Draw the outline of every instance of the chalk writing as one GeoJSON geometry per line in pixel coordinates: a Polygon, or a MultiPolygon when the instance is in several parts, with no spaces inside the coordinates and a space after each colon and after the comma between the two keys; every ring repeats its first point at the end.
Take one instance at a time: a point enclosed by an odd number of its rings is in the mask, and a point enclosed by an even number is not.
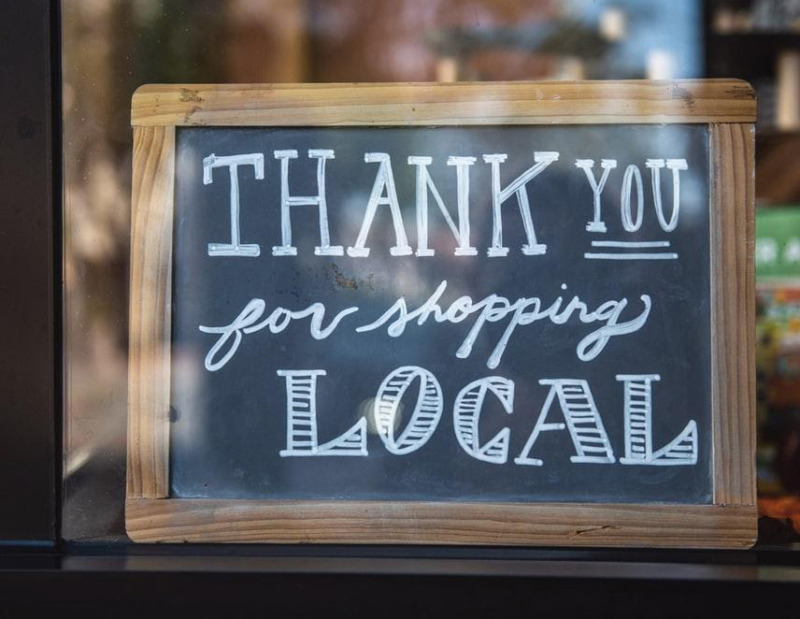
{"type": "Polygon", "coordinates": [[[264,179],[264,163],[263,154],[255,153],[221,157],[211,154],[203,160],[203,183],[207,185],[213,182],[212,169],[219,167],[228,167],[230,180],[230,243],[208,243],[208,256],[236,256],[259,257],[261,247],[257,244],[240,244],[240,198],[238,168],[244,165],[250,165],[254,167],[256,179],[264,179]]]}
{"type": "MultiPolygon", "coordinates": [[[[444,395],[438,379],[429,371],[419,366],[402,366],[390,372],[379,386],[373,402],[372,417],[379,436],[386,450],[395,455],[409,455],[425,446],[439,426],[444,406],[444,395]],[[418,395],[406,427],[398,433],[400,404],[414,381],[420,381],[418,395]]],[[[539,384],[549,389],[532,430],[520,454],[512,460],[515,465],[542,467],[545,461],[531,455],[542,433],[567,430],[575,451],[569,461],[579,464],[612,464],[616,462],[613,449],[588,381],[574,378],[540,379],[539,384]],[[556,402],[564,422],[547,421],[556,402]]],[[[317,437],[317,378],[328,375],[325,370],[279,370],[277,374],[286,378],[287,422],[286,448],[280,451],[281,457],[346,456],[367,456],[366,417],[361,417],[348,431],[320,446],[317,437]]],[[[625,393],[624,415],[625,455],[619,462],[625,465],[672,466],[697,464],[698,435],[696,420],[691,420],[680,434],[658,451],[652,450],[652,418],[651,383],[660,379],[659,375],[618,375],[616,379],[623,382],[625,393]]],[[[453,408],[453,423],[458,443],[470,457],[486,463],[507,464],[511,430],[506,426],[482,445],[479,437],[479,423],[486,395],[492,392],[508,415],[514,412],[515,382],[506,378],[490,376],[469,383],[456,396],[453,408]]]]}
{"type": "Polygon", "coordinates": [[[286,448],[280,451],[281,457],[292,456],[367,456],[366,437],[366,419],[362,417],[353,427],[340,436],[321,445],[318,444],[316,395],[317,377],[326,375],[325,370],[279,370],[277,374],[286,378],[287,402],[287,431],[286,448]]]}
{"type": "MultiPolygon", "coordinates": [[[[401,337],[410,324],[422,326],[432,317],[436,323],[458,324],[474,315],[475,321],[455,353],[456,357],[464,359],[471,355],[474,345],[487,323],[500,323],[507,320],[506,327],[485,364],[492,369],[498,366],[508,345],[517,328],[546,320],[555,325],[562,325],[576,318],[582,324],[602,323],[576,344],[576,357],[584,362],[594,360],[614,337],[634,333],[645,325],[652,305],[649,295],[640,295],[643,308],[626,320],[621,320],[629,303],[627,298],[605,301],[592,309],[576,294],[567,303],[561,295],[547,304],[538,297],[521,297],[512,302],[508,298],[494,294],[476,302],[469,296],[459,297],[443,307],[440,302],[447,288],[447,281],[442,281],[429,298],[416,309],[409,310],[407,301],[402,296],[382,315],[371,323],[358,326],[353,330],[359,334],[371,332],[385,327],[387,334],[393,338],[401,337]]],[[[327,326],[323,327],[326,309],[323,303],[316,302],[301,310],[292,310],[279,306],[265,318],[266,300],[253,298],[231,323],[223,326],[199,326],[202,332],[221,336],[206,355],[205,367],[210,371],[219,370],[229,362],[238,349],[244,336],[266,329],[273,334],[281,333],[294,321],[310,318],[309,332],[314,339],[323,340],[330,336],[346,316],[356,313],[360,307],[348,307],[338,312],[327,326]]]]}
{"type": "MultiPolygon", "coordinates": [[[[648,471],[645,467],[694,466],[701,458],[700,428],[692,410],[666,432],[661,415],[675,415],[661,401],[673,387],[660,367],[640,367],[624,355],[661,326],[672,307],[657,304],[664,274],[691,267],[681,235],[698,211],[697,203],[685,198],[691,158],[678,157],[661,143],[655,153],[638,150],[635,160],[594,145],[595,158],[534,143],[522,151],[481,143],[480,149],[426,150],[422,141],[399,153],[385,144],[337,151],[333,142],[285,144],[268,152],[202,153],[203,187],[224,205],[211,209],[225,225],[225,235],[202,238],[203,260],[216,267],[252,264],[238,258],[273,260],[269,265],[301,265],[306,272],[334,272],[346,286],[328,282],[330,294],[306,290],[287,301],[286,290],[251,291],[215,308],[191,327],[208,336],[202,367],[219,377],[241,374],[254,355],[271,357],[270,379],[280,381],[279,397],[263,404],[263,413],[281,419],[280,458],[337,458],[328,465],[346,466],[381,456],[420,459],[443,435],[458,444],[453,453],[485,471],[510,470],[533,474],[559,459],[581,467],[611,467],[611,471],[648,471]],[[288,336],[294,345],[304,339],[303,354],[342,348],[342,366],[370,364],[380,371],[373,384],[347,382],[359,404],[344,421],[336,401],[321,394],[336,386],[340,368],[329,365],[330,355],[307,361],[285,351],[288,336]],[[555,272],[560,247],[569,247],[571,261],[621,279],[619,286],[591,287],[586,276],[570,278],[555,272]],[[450,363],[426,366],[413,359],[422,336],[450,363]],[[344,166],[360,170],[345,196],[335,183],[344,166]],[[531,270],[511,283],[502,276],[505,264],[531,264],[531,270]],[[479,272],[486,280],[474,289],[452,274],[452,265],[465,266],[465,280],[479,272]],[[279,225],[255,227],[249,214],[266,211],[279,225]],[[569,185],[570,200],[551,203],[559,187],[569,185]],[[554,216],[570,217],[572,232],[553,225],[554,216]],[[550,364],[551,342],[558,340],[560,364],[550,364]],[[415,286],[417,273],[434,266],[424,285],[415,286]],[[257,235],[273,249],[263,257],[257,235]],[[404,285],[379,287],[396,275],[404,285]],[[242,196],[272,196],[252,203],[242,196]],[[227,180],[213,172],[218,168],[228,169],[227,180]],[[520,369],[520,358],[537,361],[520,369]],[[373,350],[368,359],[353,351],[373,350]],[[564,358],[574,364],[564,371],[564,358]]],[[[777,252],[764,246],[759,255],[777,252]]]]}

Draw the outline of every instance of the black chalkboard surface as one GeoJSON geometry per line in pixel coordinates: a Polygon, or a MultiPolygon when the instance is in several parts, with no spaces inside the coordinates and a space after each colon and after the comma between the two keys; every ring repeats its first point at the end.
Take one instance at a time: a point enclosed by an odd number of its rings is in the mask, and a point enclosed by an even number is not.
{"type": "Polygon", "coordinates": [[[491,502],[712,503],[711,328],[709,178],[709,131],[706,125],[630,125],[433,127],[178,128],[176,136],[172,291],[170,497],[188,499],[326,499],[491,502]]]}

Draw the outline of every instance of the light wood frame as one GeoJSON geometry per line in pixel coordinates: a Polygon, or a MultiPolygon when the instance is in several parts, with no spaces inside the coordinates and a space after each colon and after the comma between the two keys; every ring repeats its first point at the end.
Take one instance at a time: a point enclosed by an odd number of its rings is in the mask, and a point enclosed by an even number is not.
{"type": "Polygon", "coordinates": [[[552,545],[561,546],[750,547],[756,536],[755,437],[754,138],[756,103],[752,87],[738,80],[694,80],[671,82],[646,81],[537,83],[260,85],[151,85],[140,88],[131,100],[134,137],[130,306],[130,355],[126,523],[129,536],[138,542],[247,542],[552,545]],[[170,499],[169,494],[169,436],[172,246],[176,126],[346,126],[610,124],[660,124],[665,123],[709,125],[710,175],[713,504],[703,505],[544,503],[477,503],[377,501],[290,501],[170,499]]]}

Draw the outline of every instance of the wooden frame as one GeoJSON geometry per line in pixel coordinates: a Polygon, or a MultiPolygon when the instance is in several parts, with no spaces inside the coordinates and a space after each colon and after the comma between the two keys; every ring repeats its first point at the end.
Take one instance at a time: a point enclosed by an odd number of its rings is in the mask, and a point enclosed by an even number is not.
{"type": "Polygon", "coordinates": [[[127,499],[126,526],[131,539],[142,542],[234,542],[467,544],[692,547],[750,547],[756,536],[755,438],[754,147],[755,96],[749,85],[736,79],[667,82],[626,81],[609,82],[453,84],[209,85],[158,85],[141,87],[132,98],[134,134],[127,499]],[[656,123],[709,124],[712,339],[713,503],[708,505],[397,502],[328,501],[187,500],[169,498],[169,436],[172,233],[176,126],[321,126],[557,124],[651,124],[656,123]]]}

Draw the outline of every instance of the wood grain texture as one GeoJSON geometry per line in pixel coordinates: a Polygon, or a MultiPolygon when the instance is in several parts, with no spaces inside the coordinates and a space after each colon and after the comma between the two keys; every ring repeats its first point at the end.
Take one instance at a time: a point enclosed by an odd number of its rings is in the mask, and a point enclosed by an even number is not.
{"type": "Polygon", "coordinates": [[[753,544],[756,508],[747,506],[551,504],[490,503],[396,502],[378,501],[350,502],[328,501],[306,502],[287,501],[129,500],[126,506],[128,534],[137,542],[233,542],[459,544],[629,547],[745,548],[753,544]]]}
{"type": "Polygon", "coordinates": [[[755,93],[748,83],[737,80],[539,82],[333,84],[189,85],[146,85],[137,90],[132,99],[132,125],[201,126],[298,126],[441,125],[671,123],[754,122],[756,111],[755,93]]]}
{"type": "Polygon", "coordinates": [[[143,127],[134,129],[131,262],[130,273],[130,320],[127,488],[127,497],[156,498],[169,495],[169,477],[168,472],[169,444],[171,290],[171,271],[174,182],[175,132],[174,127],[143,127]]]}
{"type": "Polygon", "coordinates": [[[712,412],[714,439],[714,502],[720,504],[754,505],[756,501],[755,466],[755,301],[754,238],[754,126],[750,124],[720,124],[710,126],[711,187],[711,222],[712,342],[712,412]]]}

